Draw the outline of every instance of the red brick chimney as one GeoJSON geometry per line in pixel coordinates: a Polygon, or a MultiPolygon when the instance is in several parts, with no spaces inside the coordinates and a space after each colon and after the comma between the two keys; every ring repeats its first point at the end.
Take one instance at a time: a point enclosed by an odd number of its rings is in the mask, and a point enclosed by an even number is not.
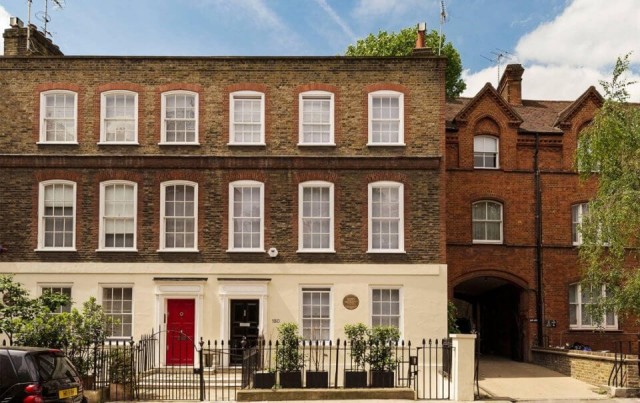
{"type": "Polygon", "coordinates": [[[508,64],[502,76],[498,86],[498,93],[511,105],[522,105],[522,90],[521,85],[524,68],[519,64],[508,64]]]}
{"type": "Polygon", "coordinates": [[[422,22],[417,25],[417,33],[415,47],[412,53],[414,55],[433,55],[433,50],[425,45],[426,23],[422,22]]]}
{"type": "Polygon", "coordinates": [[[56,45],[33,25],[24,26],[22,21],[16,17],[10,17],[10,28],[6,29],[3,34],[4,42],[4,56],[62,56],[63,54],[56,45]]]}

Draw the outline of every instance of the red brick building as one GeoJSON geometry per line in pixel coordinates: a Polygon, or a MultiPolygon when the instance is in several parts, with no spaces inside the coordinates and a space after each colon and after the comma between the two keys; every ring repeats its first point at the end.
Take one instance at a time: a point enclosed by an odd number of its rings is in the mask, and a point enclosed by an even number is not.
{"type": "Polygon", "coordinates": [[[603,320],[603,329],[596,326],[586,313],[589,293],[581,292],[579,284],[578,248],[581,241],[577,228],[594,192],[594,181],[580,181],[575,166],[575,153],[580,130],[588,124],[604,100],[593,86],[574,101],[543,101],[523,99],[521,86],[524,70],[520,65],[508,65],[496,91],[489,83],[472,98],[462,98],[447,104],[446,150],[447,185],[447,260],[449,271],[449,294],[457,300],[461,315],[469,319],[463,326],[475,328],[480,334],[482,352],[499,354],[517,359],[527,359],[530,346],[537,344],[540,336],[544,346],[562,346],[579,342],[595,349],[613,349],[612,341],[627,338],[639,329],[631,319],[624,323],[611,312],[603,320]]]}

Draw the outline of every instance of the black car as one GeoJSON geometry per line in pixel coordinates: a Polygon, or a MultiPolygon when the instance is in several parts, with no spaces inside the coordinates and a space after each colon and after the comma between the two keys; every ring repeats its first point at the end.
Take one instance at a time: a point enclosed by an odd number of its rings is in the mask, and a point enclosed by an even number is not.
{"type": "Polygon", "coordinates": [[[58,402],[84,402],[83,389],[80,377],[76,370],[62,351],[54,349],[27,347],[0,347],[0,403],[18,402],[25,403],[58,402]]]}

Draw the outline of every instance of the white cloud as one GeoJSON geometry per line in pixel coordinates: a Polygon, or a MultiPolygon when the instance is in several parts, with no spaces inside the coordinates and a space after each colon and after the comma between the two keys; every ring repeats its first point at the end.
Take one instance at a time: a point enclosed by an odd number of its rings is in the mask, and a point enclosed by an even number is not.
{"type": "MultiPolygon", "coordinates": [[[[542,24],[521,38],[515,48],[516,60],[510,62],[522,63],[525,70],[522,83],[522,95],[524,99],[574,100],[590,86],[595,86],[602,94],[602,89],[599,85],[600,80],[609,81],[611,77],[612,67],[617,57],[635,51],[630,57],[631,71],[627,76],[628,81],[640,81],[640,9],[636,0],[618,0],[614,3],[607,5],[599,0],[574,0],[553,20],[542,24]]],[[[467,84],[467,89],[462,96],[474,96],[487,81],[497,86],[497,66],[471,74],[468,70],[463,73],[463,78],[467,84]]],[[[640,101],[640,83],[629,87],[630,101],[636,102],[640,101]]]]}
{"type": "Polygon", "coordinates": [[[3,33],[5,29],[9,28],[9,21],[10,15],[1,5],[0,8],[0,53],[3,54],[4,52],[4,40],[1,34],[2,33],[3,33]]]}
{"type": "Polygon", "coordinates": [[[635,49],[636,51],[632,58],[635,62],[640,62],[640,53],[638,48],[640,43],[640,8],[637,0],[617,0],[613,2],[604,2],[600,0],[575,0],[558,16],[552,21],[541,25],[530,33],[522,37],[516,46],[516,51],[523,62],[537,63],[547,65],[560,65],[587,66],[595,68],[601,68],[611,65],[617,57],[625,54],[635,49]]]}
{"type": "Polygon", "coordinates": [[[325,0],[315,0],[318,4],[331,18],[337,25],[339,25],[344,32],[349,38],[349,40],[353,41],[357,38],[353,31],[349,26],[335,11],[325,0]]]}

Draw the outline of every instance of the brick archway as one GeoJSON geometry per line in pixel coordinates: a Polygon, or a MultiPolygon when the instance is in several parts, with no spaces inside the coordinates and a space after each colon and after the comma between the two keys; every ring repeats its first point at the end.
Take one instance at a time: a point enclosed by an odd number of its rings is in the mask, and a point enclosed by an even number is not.
{"type": "Polygon", "coordinates": [[[458,309],[458,324],[463,332],[479,332],[479,349],[482,354],[503,356],[518,361],[522,361],[528,358],[528,348],[531,334],[535,334],[535,328],[528,320],[531,305],[534,301],[529,301],[530,290],[525,281],[511,274],[497,271],[484,271],[471,273],[455,280],[453,288],[453,299],[458,309]]]}

